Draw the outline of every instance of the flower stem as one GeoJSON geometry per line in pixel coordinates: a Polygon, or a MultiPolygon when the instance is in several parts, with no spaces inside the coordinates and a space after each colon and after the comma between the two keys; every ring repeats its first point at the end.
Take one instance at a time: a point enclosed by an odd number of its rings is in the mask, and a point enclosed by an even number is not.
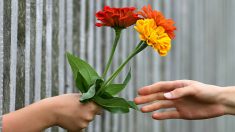
{"type": "Polygon", "coordinates": [[[121,71],[128,62],[136,55],[143,50],[148,46],[144,41],[141,41],[133,51],[128,57],[115,71],[108,79],[104,84],[99,90],[97,93],[98,95],[99,93],[104,91],[107,85],[109,85],[109,83],[111,83],[121,71]]]}
{"type": "Polygon", "coordinates": [[[111,65],[115,51],[119,40],[121,35],[121,30],[123,29],[115,29],[115,36],[116,34],[115,39],[113,43],[111,54],[109,58],[108,63],[107,63],[103,74],[102,77],[103,79],[105,77],[111,65]]]}

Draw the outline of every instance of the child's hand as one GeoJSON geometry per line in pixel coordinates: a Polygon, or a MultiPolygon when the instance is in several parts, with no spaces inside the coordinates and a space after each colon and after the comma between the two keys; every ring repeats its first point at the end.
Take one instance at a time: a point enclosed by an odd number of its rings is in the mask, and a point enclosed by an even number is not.
{"type": "Polygon", "coordinates": [[[79,94],[66,94],[58,96],[47,98],[37,102],[19,110],[6,114],[3,117],[3,132],[35,132],[42,131],[49,127],[57,125],[66,129],[71,132],[74,131],[79,131],[87,127],[90,121],[92,121],[97,114],[100,114],[101,108],[95,104],[96,103],[91,102],[84,104],[80,103],[79,98],[79,94]]]}
{"type": "Polygon", "coordinates": [[[55,117],[55,123],[60,126],[71,131],[77,131],[85,128],[88,126],[89,122],[91,122],[97,114],[100,114],[101,110],[101,108],[94,103],[92,102],[86,103],[84,104],[80,103],[79,98],[80,97],[79,94],[67,94],[59,96],[58,96],[51,98],[50,98],[46,101],[53,103],[54,103],[55,117]]]}

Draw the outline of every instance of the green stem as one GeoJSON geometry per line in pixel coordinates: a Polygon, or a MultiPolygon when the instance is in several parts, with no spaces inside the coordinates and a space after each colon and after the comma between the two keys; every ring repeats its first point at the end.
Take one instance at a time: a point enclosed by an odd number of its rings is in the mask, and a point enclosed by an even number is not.
{"type": "Polygon", "coordinates": [[[123,29],[115,29],[115,36],[116,34],[115,39],[113,43],[111,54],[109,58],[108,62],[106,66],[103,74],[102,77],[103,79],[105,77],[111,65],[115,51],[119,40],[121,35],[121,30],[123,29]]]}
{"type": "Polygon", "coordinates": [[[136,55],[147,47],[147,44],[143,41],[141,41],[133,51],[123,63],[119,66],[117,70],[115,70],[115,71],[104,84],[99,90],[97,93],[98,95],[102,90],[103,92],[108,84],[109,86],[110,81],[111,83],[121,71],[128,62],[136,55]]]}

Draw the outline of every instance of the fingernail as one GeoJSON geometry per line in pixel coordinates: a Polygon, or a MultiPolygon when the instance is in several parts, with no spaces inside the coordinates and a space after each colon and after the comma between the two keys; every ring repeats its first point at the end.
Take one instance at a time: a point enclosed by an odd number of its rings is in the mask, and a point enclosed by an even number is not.
{"type": "Polygon", "coordinates": [[[173,98],[173,94],[172,96],[171,92],[167,92],[169,93],[164,93],[164,96],[169,99],[173,98]]]}

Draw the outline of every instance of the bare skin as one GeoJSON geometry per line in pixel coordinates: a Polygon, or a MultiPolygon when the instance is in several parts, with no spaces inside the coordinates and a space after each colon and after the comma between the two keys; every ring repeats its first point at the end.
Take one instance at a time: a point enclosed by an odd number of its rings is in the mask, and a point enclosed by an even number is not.
{"type": "Polygon", "coordinates": [[[176,80],[178,81],[173,81],[159,82],[152,85],[146,86],[138,90],[139,96],[134,99],[137,104],[148,104],[141,108],[141,112],[153,112],[152,118],[157,120],[172,119],[185,119],[189,120],[204,119],[216,117],[221,116],[227,114],[235,114],[235,87],[222,87],[211,85],[204,84],[196,81],[186,80],[176,80]],[[168,109],[169,107],[174,109],[158,112],[154,112],[158,110],[163,109],[168,109]]]}
{"type": "Polygon", "coordinates": [[[92,102],[84,104],[80,103],[79,99],[80,95],[78,94],[65,94],[59,96],[48,98],[40,101],[21,109],[14,112],[12,112],[3,116],[3,132],[38,132],[42,131],[48,127],[57,125],[66,129],[71,132],[80,132],[85,128],[88,126],[89,122],[93,120],[95,116],[95,115],[100,114],[100,112],[101,108],[94,103],[92,102]]]}

